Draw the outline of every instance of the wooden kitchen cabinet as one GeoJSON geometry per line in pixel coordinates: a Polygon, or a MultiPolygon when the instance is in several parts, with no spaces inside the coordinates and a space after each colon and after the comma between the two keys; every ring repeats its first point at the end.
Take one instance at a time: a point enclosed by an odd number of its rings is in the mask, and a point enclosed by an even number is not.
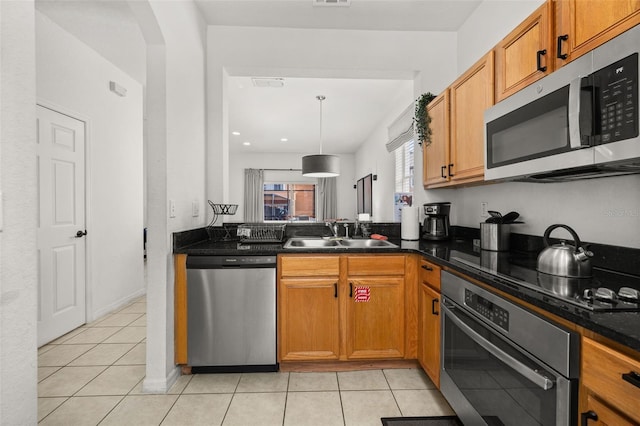
{"type": "Polygon", "coordinates": [[[440,344],[441,338],[440,295],[440,267],[422,259],[421,264],[419,292],[419,327],[418,334],[419,338],[418,357],[419,362],[427,374],[438,388],[440,387],[440,344]]]}
{"type": "Polygon", "coordinates": [[[555,0],[555,35],[557,44],[556,69],[590,51],[640,23],[640,1],[636,0],[555,0]]]}
{"type": "Polygon", "coordinates": [[[446,144],[446,135],[442,131],[423,152],[424,157],[423,168],[425,189],[466,184],[483,181],[484,175],[484,111],[494,104],[494,51],[492,50],[477,62],[449,87],[448,94],[443,94],[442,105],[438,103],[431,107],[437,120],[433,123],[434,129],[439,130],[438,126],[445,127],[446,119],[446,97],[449,96],[449,145],[446,144]]]}
{"type": "Polygon", "coordinates": [[[553,71],[555,65],[553,43],[552,17],[553,5],[548,1],[541,6],[498,44],[495,48],[495,68],[496,102],[506,98],[521,89],[538,80],[553,71]]]}
{"type": "Polygon", "coordinates": [[[405,335],[404,283],[405,267],[405,255],[400,256],[386,256],[382,259],[377,256],[360,256],[347,258],[348,286],[348,297],[346,301],[346,339],[346,359],[400,358],[404,357],[405,335]],[[359,290],[362,290],[363,297],[358,298],[359,290]]]}
{"type": "Polygon", "coordinates": [[[482,181],[484,176],[484,111],[494,104],[494,52],[490,51],[451,85],[451,140],[450,163],[448,167],[448,174],[453,183],[466,183],[478,181],[482,181]]]}
{"type": "Polygon", "coordinates": [[[339,346],[340,342],[339,327],[338,280],[337,276],[333,278],[282,278],[280,284],[279,300],[280,348],[280,359],[287,361],[310,359],[336,360],[339,356],[339,346]]]}
{"type": "Polygon", "coordinates": [[[339,258],[335,256],[308,255],[303,256],[278,256],[279,281],[278,292],[279,360],[288,361],[313,359],[322,360],[338,359],[340,344],[339,309],[339,277],[340,265],[339,258]]]}
{"type": "Polygon", "coordinates": [[[626,355],[606,345],[583,336],[581,354],[581,402],[580,413],[591,413],[589,425],[631,425],[640,423],[640,360],[626,355]]]}
{"type": "Polygon", "coordinates": [[[389,359],[405,358],[405,255],[282,255],[278,256],[278,317],[279,361],[389,359]],[[323,271],[321,277],[316,270],[320,267],[323,271]]]}
{"type": "Polygon", "coordinates": [[[444,92],[432,100],[426,108],[431,119],[430,128],[432,132],[431,142],[429,145],[423,144],[423,185],[426,187],[433,185],[442,184],[449,181],[449,177],[446,171],[446,167],[449,163],[450,125],[449,113],[450,111],[449,90],[447,88],[444,92]]]}

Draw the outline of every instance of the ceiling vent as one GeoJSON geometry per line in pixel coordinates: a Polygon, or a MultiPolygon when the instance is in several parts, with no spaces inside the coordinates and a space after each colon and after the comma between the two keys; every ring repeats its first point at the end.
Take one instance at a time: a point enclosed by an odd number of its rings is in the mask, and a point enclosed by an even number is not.
{"type": "Polygon", "coordinates": [[[351,3],[351,0],[312,0],[313,4],[313,6],[321,6],[323,7],[328,6],[332,6],[349,7],[351,3]]]}
{"type": "Polygon", "coordinates": [[[253,86],[258,87],[266,87],[279,88],[284,86],[284,78],[256,77],[252,77],[253,86]]]}

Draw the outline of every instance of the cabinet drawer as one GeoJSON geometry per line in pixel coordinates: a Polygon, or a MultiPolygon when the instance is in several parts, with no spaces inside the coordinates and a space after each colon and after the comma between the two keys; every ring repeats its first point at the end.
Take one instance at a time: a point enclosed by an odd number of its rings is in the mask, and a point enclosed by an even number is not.
{"type": "Polygon", "coordinates": [[[323,256],[313,255],[311,256],[281,256],[279,260],[280,274],[283,277],[305,277],[328,276],[339,276],[339,256],[323,256]]]}
{"type": "Polygon", "coordinates": [[[587,338],[582,339],[582,379],[584,385],[613,407],[636,421],[640,422],[640,412],[638,412],[638,401],[640,401],[640,384],[635,385],[623,379],[623,376],[634,372],[640,375],[640,361],[633,359],[610,348],[587,338]]]}
{"type": "Polygon", "coordinates": [[[379,255],[377,256],[352,256],[348,257],[348,275],[369,276],[400,275],[404,275],[405,271],[405,257],[393,255],[391,256],[379,255]]]}
{"type": "Polygon", "coordinates": [[[425,283],[434,289],[440,291],[440,276],[441,268],[434,264],[423,259],[420,264],[420,276],[421,282],[425,283]]]}

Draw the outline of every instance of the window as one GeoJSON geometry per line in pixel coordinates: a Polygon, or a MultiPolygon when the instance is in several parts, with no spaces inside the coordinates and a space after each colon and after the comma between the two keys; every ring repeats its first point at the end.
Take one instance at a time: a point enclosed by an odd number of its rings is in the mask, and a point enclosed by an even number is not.
{"type": "Polygon", "coordinates": [[[412,139],[394,151],[395,155],[395,192],[400,192],[413,193],[414,189],[414,142],[412,139]]]}
{"type": "Polygon", "coordinates": [[[316,184],[293,184],[289,183],[277,184],[269,183],[271,184],[264,184],[264,221],[282,221],[315,220],[316,216],[315,204],[316,196],[316,184]]]}

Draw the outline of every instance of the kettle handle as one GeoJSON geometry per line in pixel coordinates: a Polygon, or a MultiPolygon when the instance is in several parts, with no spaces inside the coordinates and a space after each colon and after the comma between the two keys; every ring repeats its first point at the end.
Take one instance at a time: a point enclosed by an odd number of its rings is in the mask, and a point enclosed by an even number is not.
{"type": "Polygon", "coordinates": [[[558,228],[564,228],[570,233],[574,240],[576,251],[582,248],[581,246],[582,244],[576,232],[570,227],[566,225],[560,224],[555,224],[548,227],[545,231],[543,238],[545,247],[549,247],[550,245],[549,241],[549,237],[552,231],[558,228]]]}

